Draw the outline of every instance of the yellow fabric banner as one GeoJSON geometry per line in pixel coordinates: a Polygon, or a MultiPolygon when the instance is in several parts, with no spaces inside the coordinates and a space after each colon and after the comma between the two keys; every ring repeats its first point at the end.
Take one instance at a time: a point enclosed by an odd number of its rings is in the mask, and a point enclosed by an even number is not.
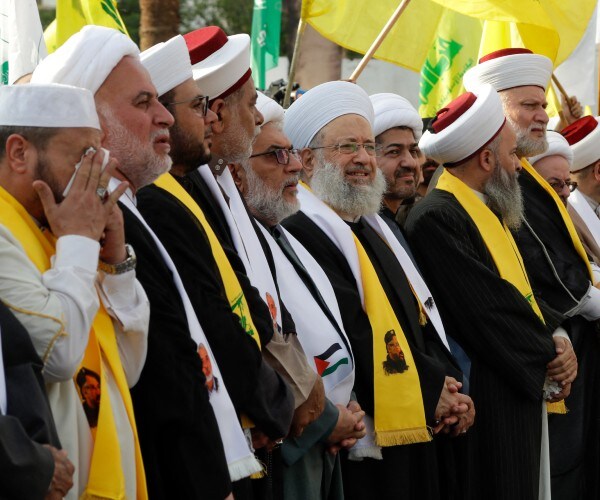
{"type": "Polygon", "coordinates": [[[80,30],[86,25],[96,25],[108,27],[116,29],[127,35],[128,33],[125,25],[118,11],[116,0],[57,0],[56,5],[56,18],[48,27],[44,33],[48,54],[54,51],[59,47],[71,36],[80,30]]]}
{"type": "MultiPolygon", "coordinates": [[[[138,500],[147,499],[146,481],[131,398],[126,378],[120,359],[115,333],[111,319],[105,309],[101,306],[93,322],[82,366],[93,371],[100,376],[100,388],[106,388],[106,363],[116,383],[128,416],[134,438],[137,477],[136,482],[137,496],[138,500]]],[[[125,500],[125,479],[121,465],[121,454],[118,434],[108,390],[103,390],[101,394],[98,421],[96,429],[88,482],[82,498],[96,498],[125,500]]],[[[52,235],[43,233],[21,204],[0,186],[0,223],[9,229],[12,234],[22,245],[29,258],[41,273],[50,268],[50,259],[55,253],[54,239],[52,235]]]]}

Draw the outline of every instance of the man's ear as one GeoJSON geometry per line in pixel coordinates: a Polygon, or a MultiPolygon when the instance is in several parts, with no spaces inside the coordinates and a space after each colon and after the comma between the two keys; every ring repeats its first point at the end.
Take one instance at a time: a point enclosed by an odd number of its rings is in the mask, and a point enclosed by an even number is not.
{"type": "Polygon", "coordinates": [[[37,158],[37,150],[26,138],[19,134],[12,134],[6,139],[5,150],[5,160],[11,170],[20,174],[25,173],[33,157],[37,158]]]}
{"type": "Polygon", "coordinates": [[[246,173],[244,168],[238,163],[228,164],[233,179],[235,184],[240,192],[241,192],[242,196],[245,196],[247,190],[247,186],[246,173]]]}
{"type": "Polygon", "coordinates": [[[300,156],[303,168],[303,174],[305,179],[309,182],[312,177],[317,160],[315,154],[313,150],[309,148],[305,148],[300,151],[300,156]]]}
{"type": "Polygon", "coordinates": [[[486,172],[491,172],[494,170],[495,166],[494,153],[489,149],[485,148],[478,154],[479,160],[479,166],[486,172]]]}
{"type": "Polygon", "coordinates": [[[223,118],[228,116],[229,110],[224,100],[225,99],[218,99],[214,100],[210,106],[210,108],[217,116],[217,121],[212,124],[212,131],[218,134],[223,132],[224,128],[224,122],[223,118]]]}
{"type": "Polygon", "coordinates": [[[596,181],[600,183],[600,160],[596,162],[593,167],[593,174],[596,181]]]}

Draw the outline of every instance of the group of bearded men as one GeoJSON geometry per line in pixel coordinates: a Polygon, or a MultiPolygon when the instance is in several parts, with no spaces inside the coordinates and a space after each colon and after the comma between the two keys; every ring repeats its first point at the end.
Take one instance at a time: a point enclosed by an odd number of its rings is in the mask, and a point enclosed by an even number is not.
{"type": "Polygon", "coordinates": [[[598,499],[599,428],[597,320],[600,316],[600,290],[595,286],[600,255],[600,129],[596,118],[582,117],[560,133],[548,132],[545,93],[552,71],[551,60],[524,49],[505,49],[486,56],[464,76],[465,93],[440,110],[426,125],[407,99],[390,93],[369,96],[356,84],[340,81],[318,85],[285,109],[255,89],[250,69],[249,37],[206,26],[141,52],[128,37],[107,27],[85,26],[20,82],[0,88],[0,497],[35,498],[325,500],[387,498],[434,499],[598,499]],[[420,167],[426,157],[428,192],[417,191],[420,167]],[[567,209],[573,174],[580,186],[567,209]]]}

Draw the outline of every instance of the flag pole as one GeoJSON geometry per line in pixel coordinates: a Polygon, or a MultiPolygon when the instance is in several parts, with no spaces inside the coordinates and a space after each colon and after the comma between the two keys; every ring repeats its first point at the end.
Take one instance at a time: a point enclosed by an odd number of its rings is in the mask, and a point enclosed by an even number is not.
{"type": "Polygon", "coordinates": [[[283,103],[283,107],[286,109],[289,107],[290,103],[292,87],[293,87],[297,64],[299,55],[299,51],[301,40],[307,25],[306,20],[302,17],[301,17],[298,25],[297,34],[295,42],[293,54],[288,77],[288,83],[286,87],[286,90],[283,103]]]}
{"type": "Polygon", "coordinates": [[[348,81],[355,83],[357,79],[389,33],[397,21],[400,16],[409,4],[411,0],[402,0],[401,2],[379,34],[350,77],[348,81]]]}

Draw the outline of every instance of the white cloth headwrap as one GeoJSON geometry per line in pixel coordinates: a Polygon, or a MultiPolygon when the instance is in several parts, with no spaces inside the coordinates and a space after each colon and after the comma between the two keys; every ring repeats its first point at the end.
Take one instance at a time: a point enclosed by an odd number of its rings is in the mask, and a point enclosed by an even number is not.
{"type": "Polygon", "coordinates": [[[463,77],[463,84],[466,90],[472,92],[482,85],[489,84],[499,91],[521,86],[537,86],[546,90],[552,73],[553,63],[548,57],[537,54],[512,54],[488,60],[469,69],[463,77]]]}
{"type": "Polygon", "coordinates": [[[258,96],[256,106],[258,110],[263,116],[264,120],[262,125],[266,125],[267,123],[272,122],[279,124],[283,124],[284,118],[284,110],[277,102],[263,94],[262,92],[257,92],[258,96]]]}
{"type": "Polygon", "coordinates": [[[285,111],[284,132],[296,148],[306,148],[318,132],[329,123],[339,117],[350,114],[355,114],[364,117],[373,128],[374,120],[374,113],[372,104],[366,92],[356,84],[342,81],[333,81],[316,86],[304,94],[285,111]]]}
{"type": "Polygon", "coordinates": [[[417,111],[408,100],[401,96],[391,93],[380,93],[369,96],[373,105],[375,116],[373,131],[376,137],[389,129],[402,126],[412,128],[415,139],[418,142],[422,135],[423,122],[417,111]]]}
{"type": "Polygon", "coordinates": [[[431,158],[441,163],[456,163],[470,156],[491,140],[502,127],[505,121],[501,100],[497,92],[489,85],[484,85],[474,92],[477,98],[473,105],[452,123],[439,132],[435,134],[427,130],[419,142],[419,147],[427,157],[431,158]]]}
{"type": "Polygon", "coordinates": [[[53,84],[29,84],[22,85],[0,86],[0,126],[69,128],[70,127],[88,127],[100,130],[100,125],[92,93],[88,90],[67,85],[53,84]]]}
{"type": "MultiPolygon", "coordinates": [[[[548,149],[543,153],[528,159],[532,166],[538,161],[546,157],[556,155],[561,156],[567,160],[571,168],[573,164],[574,155],[570,145],[566,139],[559,133],[555,131],[547,131],[546,137],[548,144],[548,149]]],[[[600,146],[597,146],[598,153],[598,157],[600,160],[600,146]]]]}
{"type": "Polygon", "coordinates": [[[573,153],[573,161],[571,167],[571,172],[575,172],[584,168],[600,160],[600,121],[600,117],[594,117],[599,124],[585,137],[578,142],[570,146],[573,153]]]}
{"type": "Polygon", "coordinates": [[[159,97],[192,77],[192,69],[189,54],[185,40],[180,34],[165,42],[158,43],[140,54],[140,59],[143,65],[149,73],[153,83],[157,90],[159,97]]]}
{"type": "Polygon", "coordinates": [[[60,47],[41,62],[34,71],[31,79],[31,83],[61,83],[85,88],[95,94],[117,64],[126,56],[139,57],[139,48],[127,36],[115,29],[92,25],[87,25],[71,37],[60,47]]]}

